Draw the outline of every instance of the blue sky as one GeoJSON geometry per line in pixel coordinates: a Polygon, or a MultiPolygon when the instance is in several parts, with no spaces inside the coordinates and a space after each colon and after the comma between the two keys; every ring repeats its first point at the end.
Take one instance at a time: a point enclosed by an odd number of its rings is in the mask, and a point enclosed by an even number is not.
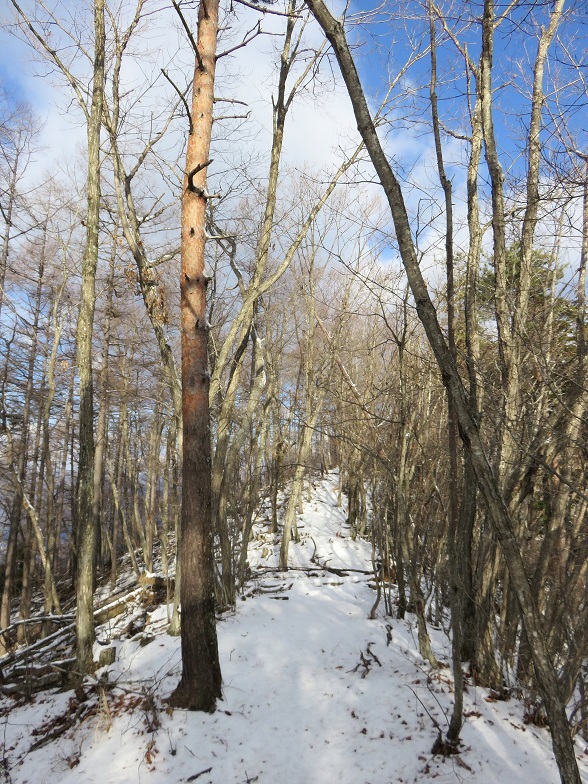
{"type": "MultiPolygon", "coordinates": [[[[532,17],[524,6],[498,29],[495,42],[495,119],[503,168],[524,175],[524,130],[530,106],[521,91],[524,87],[520,74],[520,65],[529,77],[528,63],[534,58],[537,44],[537,24],[545,19],[545,9],[540,17],[535,3],[532,17]]],[[[45,125],[42,138],[45,149],[43,159],[47,163],[64,155],[70,156],[85,143],[82,118],[67,89],[56,89],[57,77],[44,75],[44,66],[34,60],[27,46],[2,30],[0,34],[0,78],[14,95],[29,101],[45,125]]],[[[432,210],[439,193],[429,122],[428,84],[430,61],[428,55],[412,67],[394,95],[387,136],[388,151],[394,156],[400,172],[412,181],[406,197],[415,210],[429,194],[432,210]],[[413,92],[407,99],[405,89],[413,92]]],[[[333,165],[340,159],[339,146],[348,148],[357,134],[349,102],[339,79],[334,88],[296,104],[286,134],[286,160],[295,167],[333,165]]],[[[351,30],[352,39],[363,42],[357,53],[358,67],[374,108],[385,90],[387,68],[393,76],[407,59],[415,36],[425,48],[429,39],[426,21],[391,19],[380,13],[378,23],[351,30]]],[[[252,139],[269,141],[271,114],[270,94],[275,81],[276,38],[263,38],[238,53],[226,67],[236,71],[227,89],[247,98],[252,114],[252,139]]],[[[438,25],[439,106],[441,118],[451,130],[462,133],[467,126],[463,61],[452,43],[443,41],[438,25]]],[[[463,203],[467,146],[463,141],[446,139],[444,151],[463,220],[465,207],[463,203]]],[[[170,58],[163,49],[177,45],[178,35],[161,22],[171,18],[159,11],[151,19],[146,42],[157,51],[160,61],[168,63],[170,58]]],[[[586,115],[579,83],[567,94],[567,111],[580,146],[588,145],[586,115]]],[[[562,29],[562,36],[575,52],[585,51],[587,5],[578,1],[572,22],[562,29]]],[[[469,53],[476,62],[479,51],[479,24],[464,32],[457,20],[450,19],[463,40],[469,40],[469,53]]],[[[283,30],[283,18],[264,16],[263,27],[272,33],[283,30]]],[[[173,62],[181,79],[189,68],[190,52],[182,47],[183,63],[173,62]]],[[[258,18],[257,12],[239,9],[245,30],[258,18]]],[[[555,43],[552,52],[558,56],[559,76],[570,78],[562,63],[564,51],[555,43]]],[[[480,13],[482,0],[464,1],[460,10],[480,13]]],[[[371,8],[365,0],[358,1],[352,7],[353,13],[371,8]]],[[[141,82],[143,64],[130,74],[135,82],[141,82]]],[[[588,80],[586,62],[581,63],[579,74],[588,80]]],[[[311,44],[321,40],[317,31],[310,35],[311,44]]],[[[549,92],[550,72],[546,80],[549,92]]]]}

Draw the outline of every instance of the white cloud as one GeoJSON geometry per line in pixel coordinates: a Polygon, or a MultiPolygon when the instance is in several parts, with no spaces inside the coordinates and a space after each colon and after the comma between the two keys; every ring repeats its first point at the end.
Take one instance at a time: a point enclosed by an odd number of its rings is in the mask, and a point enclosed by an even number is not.
{"type": "MultiPolygon", "coordinates": [[[[86,139],[84,118],[70,87],[59,73],[48,73],[48,68],[26,44],[3,32],[0,74],[31,104],[43,123],[40,142],[44,149],[43,164],[71,156],[84,147],[86,139]]],[[[245,135],[252,134],[260,153],[267,153],[271,140],[272,111],[271,96],[275,92],[281,44],[286,22],[285,18],[261,13],[237,6],[238,15],[231,17],[231,24],[240,30],[237,40],[260,19],[262,29],[274,35],[259,37],[230,57],[219,61],[219,92],[228,97],[236,97],[247,102],[251,115],[245,135]]],[[[332,83],[330,68],[325,73],[325,87],[296,99],[287,120],[284,147],[284,160],[289,166],[336,169],[341,160],[340,144],[349,150],[351,138],[358,139],[351,108],[342,82],[332,83]]],[[[131,47],[135,55],[126,59],[122,74],[125,88],[132,89],[136,96],[158,76],[158,81],[131,108],[140,118],[161,102],[161,96],[170,96],[170,87],[160,74],[160,68],[165,67],[181,87],[188,83],[193,65],[191,49],[176,17],[167,9],[159,9],[153,4],[148,9],[151,13],[131,47]]],[[[64,58],[84,84],[89,84],[89,62],[83,57],[73,57],[70,48],[64,50],[64,58]]],[[[306,47],[319,46],[323,35],[312,21],[305,30],[306,47]]],[[[89,13],[84,21],[91,26],[89,13]]],[[[247,137],[246,143],[251,150],[251,140],[247,137]]],[[[239,146],[239,138],[230,143],[239,146]]]]}

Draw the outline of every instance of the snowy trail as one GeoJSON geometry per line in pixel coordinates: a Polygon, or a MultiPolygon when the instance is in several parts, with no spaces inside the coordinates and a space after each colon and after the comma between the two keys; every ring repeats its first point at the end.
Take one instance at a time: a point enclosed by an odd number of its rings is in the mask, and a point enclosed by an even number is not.
{"type": "MultiPolygon", "coordinates": [[[[433,719],[444,728],[452,705],[450,670],[431,671],[418,654],[413,620],[367,619],[374,597],[366,575],[356,571],[343,578],[319,569],[281,573],[266,571],[277,563],[278,543],[258,524],[250,560],[254,575],[238,612],[219,622],[219,641],[225,696],[214,715],[166,711],[162,700],[172,691],[180,674],[179,641],[164,634],[165,606],[153,613],[144,635],[155,634],[151,643],[141,646],[141,636],[117,642],[117,662],[108,668],[109,688],[96,716],[54,742],[18,760],[33,740],[30,731],[66,708],[72,693],[39,696],[35,703],[14,710],[2,720],[12,784],[78,784],[175,783],[196,781],[200,784],[402,784],[417,782],[489,784],[556,784],[558,778],[547,731],[523,724],[523,706],[517,702],[488,702],[485,690],[471,687],[466,697],[462,755],[446,759],[431,755],[436,733],[433,719]],[[143,697],[155,693],[155,714],[143,697]],[[387,645],[387,623],[392,629],[392,643],[387,645]],[[133,711],[127,709],[134,699],[138,703],[133,711]],[[360,662],[362,653],[370,671],[360,662]]],[[[336,478],[333,474],[318,484],[299,521],[302,542],[292,546],[291,565],[309,568],[313,552],[332,567],[369,570],[371,562],[371,545],[346,538],[345,515],[336,505],[336,478]]],[[[437,656],[447,661],[449,641],[442,632],[431,630],[437,656]]],[[[582,779],[588,783],[588,759],[582,754],[582,779]]]]}

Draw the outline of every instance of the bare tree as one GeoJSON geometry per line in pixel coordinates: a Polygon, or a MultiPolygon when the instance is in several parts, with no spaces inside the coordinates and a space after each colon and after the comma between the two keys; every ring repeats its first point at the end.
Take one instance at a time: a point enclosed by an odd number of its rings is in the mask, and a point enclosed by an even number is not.
{"type": "Polygon", "coordinates": [[[31,157],[33,140],[38,130],[36,121],[30,107],[25,104],[19,104],[10,112],[10,98],[1,92],[0,99],[0,171],[2,178],[0,189],[0,214],[4,222],[4,231],[0,253],[0,315],[4,297],[4,286],[11,243],[15,238],[26,233],[26,229],[16,225],[16,210],[21,199],[19,192],[19,182],[25,173],[31,157]]]}
{"type": "Polygon", "coordinates": [[[182,260],[181,283],[182,375],[183,451],[181,528],[180,532],[182,677],[170,699],[172,706],[212,712],[221,696],[221,674],[216,633],[213,535],[211,513],[211,441],[209,408],[208,333],[206,294],[208,279],[205,272],[206,210],[209,196],[206,186],[213,118],[214,90],[219,5],[218,0],[200,1],[191,115],[192,121],[186,157],[186,167],[182,198],[182,260]]]}
{"type": "Polygon", "coordinates": [[[94,568],[97,534],[94,524],[93,504],[94,482],[94,434],[93,411],[92,337],[96,295],[95,286],[99,241],[100,195],[100,137],[104,92],[105,40],[104,0],[94,0],[94,55],[92,97],[87,119],[88,159],[86,238],[82,267],[82,295],[78,320],[76,360],[80,385],[79,444],[80,448],[76,508],[77,555],[76,608],[76,631],[77,635],[76,666],[80,676],[94,670],[93,652],[94,634],[93,608],[94,568]]]}
{"type": "MultiPolygon", "coordinates": [[[[348,90],[360,132],[389,203],[401,256],[409,281],[418,313],[434,353],[459,424],[461,437],[466,449],[470,452],[479,487],[495,528],[521,610],[534,664],[551,728],[555,755],[563,784],[580,784],[580,778],[564,705],[556,675],[549,654],[536,603],[526,574],[509,512],[487,458],[477,425],[455,362],[441,329],[418,262],[402,189],[378,138],[342,23],[335,19],[321,0],[306,0],[332,46],[348,90]]],[[[493,23],[493,0],[484,0],[485,36],[490,36],[493,23]]],[[[491,66],[491,49],[485,66],[491,66]]],[[[488,74],[487,89],[491,86],[488,74]]]]}
{"type": "Polygon", "coordinates": [[[92,647],[94,636],[93,612],[94,562],[96,535],[93,523],[93,484],[94,462],[92,340],[95,303],[95,281],[98,256],[100,201],[100,137],[104,91],[105,43],[104,0],[95,0],[93,5],[94,27],[94,47],[92,67],[92,84],[89,100],[79,80],[64,61],[15,0],[11,0],[21,20],[23,29],[30,39],[58,69],[69,84],[85,117],[88,143],[86,241],[82,264],[82,289],[78,320],[76,362],[79,378],[80,414],[79,419],[80,445],[76,507],[77,551],[77,602],[76,621],[77,643],[77,671],[80,676],[94,669],[92,647]]]}

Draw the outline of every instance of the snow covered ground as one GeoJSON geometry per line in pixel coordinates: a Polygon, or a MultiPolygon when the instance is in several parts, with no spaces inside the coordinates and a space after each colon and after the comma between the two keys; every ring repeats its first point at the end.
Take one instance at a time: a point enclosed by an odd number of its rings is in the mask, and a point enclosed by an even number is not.
{"type": "MultiPolygon", "coordinates": [[[[318,484],[299,521],[302,542],[291,546],[292,569],[286,574],[269,569],[277,564],[278,544],[260,523],[251,550],[252,579],[235,615],[225,615],[218,625],[224,697],[213,716],[167,709],[165,701],[180,677],[180,641],[165,634],[167,607],[157,608],[142,631],[111,642],[117,649],[117,661],[97,673],[96,685],[86,690],[90,699],[80,703],[73,693],[40,693],[31,703],[16,707],[3,698],[0,733],[5,763],[5,781],[15,784],[124,784],[134,782],[149,784],[249,784],[407,784],[411,782],[490,784],[554,784],[559,780],[547,731],[523,723],[523,707],[518,701],[494,702],[483,688],[467,687],[461,754],[444,759],[431,753],[438,725],[446,729],[452,702],[450,669],[434,671],[419,657],[414,619],[367,618],[375,597],[364,571],[371,569],[371,545],[348,539],[344,513],[336,505],[336,475],[331,475],[318,484]],[[314,567],[312,556],[331,567],[356,570],[343,577],[314,567]],[[65,733],[59,733],[60,719],[78,710],[80,721],[65,733]],[[31,752],[31,747],[53,731],[57,739],[31,752]]],[[[431,630],[437,656],[447,662],[450,643],[441,631],[431,630]]],[[[577,746],[583,779],[588,783],[588,754],[580,741],[577,746]]],[[[99,641],[111,639],[120,627],[114,622],[99,629],[99,641]]]]}

